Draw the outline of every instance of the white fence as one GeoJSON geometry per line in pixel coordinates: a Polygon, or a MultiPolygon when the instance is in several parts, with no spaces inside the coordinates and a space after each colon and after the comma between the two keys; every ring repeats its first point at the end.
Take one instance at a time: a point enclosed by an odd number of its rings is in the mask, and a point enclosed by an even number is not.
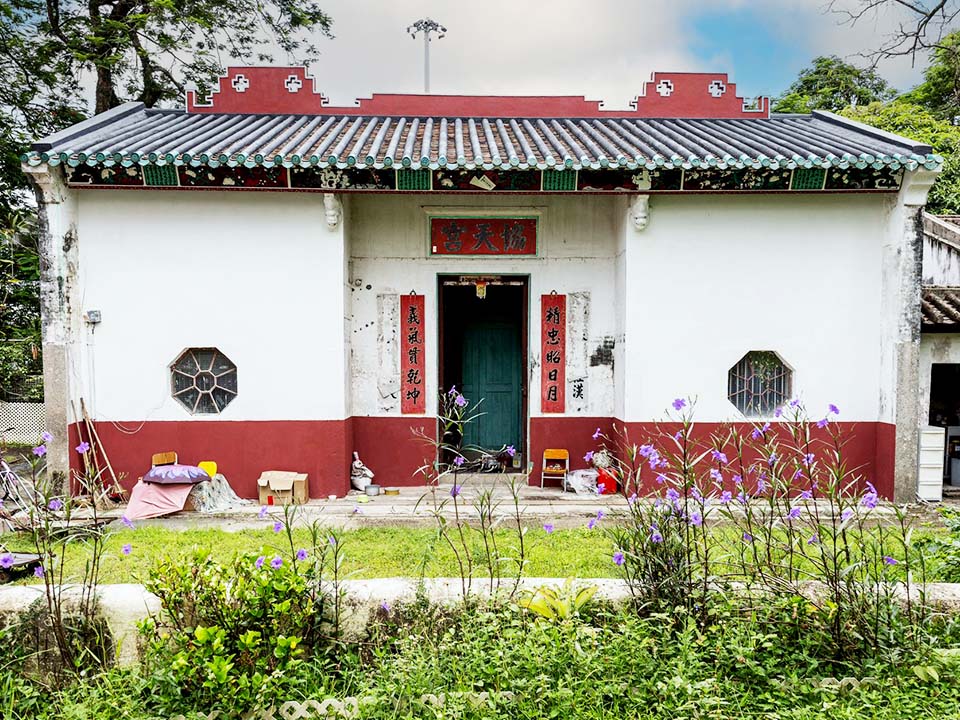
{"type": "Polygon", "coordinates": [[[44,403],[5,402],[0,400],[0,442],[19,444],[34,444],[38,441],[44,429],[45,422],[44,403]]]}

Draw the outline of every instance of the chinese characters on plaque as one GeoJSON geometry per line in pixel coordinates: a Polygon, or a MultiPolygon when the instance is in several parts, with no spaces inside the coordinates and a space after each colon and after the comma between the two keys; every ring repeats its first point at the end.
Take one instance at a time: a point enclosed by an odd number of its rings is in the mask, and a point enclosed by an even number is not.
{"type": "Polygon", "coordinates": [[[535,256],[537,252],[537,218],[500,218],[496,217],[476,218],[442,218],[432,217],[430,223],[431,255],[508,255],[535,256]]]}
{"type": "Polygon", "coordinates": [[[425,354],[424,295],[401,295],[400,301],[401,377],[400,387],[401,397],[401,414],[420,414],[425,412],[426,403],[425,354]]]}
{"type": "Polygon", "coordinates": [[[545,413],[563,413],[565,409],[566,319],[566,295],[549,294],[541,297],[541,411],[545,413]]]}

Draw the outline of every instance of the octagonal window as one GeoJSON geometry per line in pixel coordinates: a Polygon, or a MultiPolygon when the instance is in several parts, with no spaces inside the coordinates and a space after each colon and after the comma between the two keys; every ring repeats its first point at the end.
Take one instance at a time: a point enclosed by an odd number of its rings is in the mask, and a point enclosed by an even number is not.
{"type": "Polygon", "coordinates": [[[762,417],[772,415],[777,408],[783,406],[792,394],[792,371],[774,351],[750,351],[728,372],[728,398],[742,414],[748,417],[762,417]]]}
{"type": "Polygon", "coordinates": [[[189,348],[182,353],[171,366],[171,385],[173,397],[192,414],[218,414],[237,396],[237,369],[234,363],[216,348],[189,348]]]}

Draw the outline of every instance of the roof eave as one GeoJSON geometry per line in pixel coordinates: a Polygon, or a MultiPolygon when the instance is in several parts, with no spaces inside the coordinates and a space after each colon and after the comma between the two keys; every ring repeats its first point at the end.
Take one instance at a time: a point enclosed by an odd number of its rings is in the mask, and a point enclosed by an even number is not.
{"type": "Polygon", "coordinates": [[[127,102],[45,137],[31,144],[31,150],[39,152],[51,149],[54,145],[65,142],[80,135],[95,131],[122,118],[144,110],[145,106],[142,102],[127,102]]]}
{"type": "Polygon", "coordinates": [[[872,126],[823,110],[812,110],[812,116],[826,122],[841,126],[876,139],[902,146],[919,155],[927,155],[933,152],[932,146],[912,140],[903,136],[888,132],[872,126]]]}

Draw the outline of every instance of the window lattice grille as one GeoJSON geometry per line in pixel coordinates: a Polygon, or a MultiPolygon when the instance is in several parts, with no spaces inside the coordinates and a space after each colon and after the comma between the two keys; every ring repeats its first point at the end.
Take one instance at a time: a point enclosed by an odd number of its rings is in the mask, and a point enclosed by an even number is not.
{"type": "Polygon", "coordinates": [[[542,174],[542,185],[544,191],[576,191],[576,171],[548,170],[544,170],[542,174]]]}
{"type": "Polygon", "coordinates": [[[396,173],[398,190],[431,190],[431,177],[432,173],[428,170],[397,169],[396,173]]]}
{"type": "Polygon", "coordinates": [[[819,190],[823,188],[826,175],[826,170],[822,168],[796,168],[793,172],[793,176],[791,186],[791,190],[819,190]]]}
{"type": "Polygon", "coordinates": [[[792,391],[792,372],[774,351],[750,351],[728,373],[728,398],[744,416],[751,417],[759,417],[771,415],[789,399],[792,391]]]}
{"type": "Polygon", "coordinates": [[[228,358],[215,348],[191,348],[183,352],[171,367],[171,383],[173,397],[192,414],[219,414],[237,396],[237,367],[228,358]]]}
{"type": "Polygon", "coordinates": [[[145,165],[143,169],[144,184],[148,186],[176,186],[179,184],[176,166],[167,165],[161,166],[145,165]]]}

